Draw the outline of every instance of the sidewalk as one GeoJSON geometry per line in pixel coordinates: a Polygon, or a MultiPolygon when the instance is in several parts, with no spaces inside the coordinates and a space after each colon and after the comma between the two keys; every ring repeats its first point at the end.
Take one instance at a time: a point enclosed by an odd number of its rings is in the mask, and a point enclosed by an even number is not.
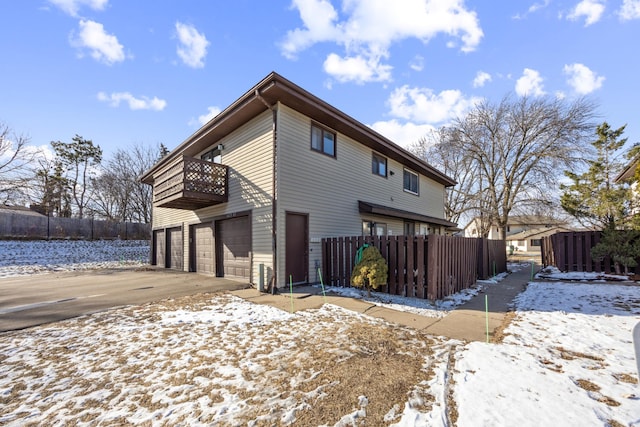
{"type": "MultiPolygon", "coordinates": [[[[507,275],[500,283],[487,285],[484,291],[442,318],[433,318],[383,307],[361,300],[343,296],[327,295],[326,302],[354,311],[433,334],[466,341],[486,341],[485,294],[488,301],[490,340],[494,335],[495,331],[501,327],[505,321],[507,312],[511,310],[513,299],[524,290],[530,280],[531,272],[530,267],[507,275]]],[[[291,311],[291,294],[261,294],[255,289],[232,290],[231,293],[246,300],[259,304],[271,305],[286,311],[291,311]]],[[[293,299],[294,312],[303,310],[320,308],[325,301],[318,287],[304,286],[306,287],[294,288],[293,299]]]]}

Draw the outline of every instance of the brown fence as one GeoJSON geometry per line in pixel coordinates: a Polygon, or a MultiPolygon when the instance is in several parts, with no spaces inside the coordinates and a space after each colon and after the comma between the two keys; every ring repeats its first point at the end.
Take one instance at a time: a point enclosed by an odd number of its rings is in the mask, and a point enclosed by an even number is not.
{"type": "Polygon", "coordinates": [[[89,240],[98,239],[113,239],[118,238],[132,240],[146,240],[150,238],[150,225],[142,223],[120,222],[95,220],[88,218],[81,219],[77,218],[69,218],[51,217],[13,213],[0,212],[0,239],[85,239],[89,240]]]}
{"type": "Polygon", "coordinates": [[[426,236],[367,236],[328,238],[322,239],[323,278],[327,284],[334,286],[350,286],[350,278],[354,265],[355,254],[359,247],[366,243],[377,247],[389,265],[389,277],[386,292],[391,294],[421,298],[440,299],[469,287],[479,278],[485,278],[506,271],[506,249],[504,241],[434,235],[426,236]]]}
{"type": "Polygon", "coordinates": [[[591,256],[591,249],[600,241],[602,233],[598,231],[586,231],[584,232],[562,232],[541,238],[541,246],[542,262],[544,266],[554,266],[563,271],[593,272],[614,273],[616,269],[608,256],[601,260],[595,259],[591,256]]]}

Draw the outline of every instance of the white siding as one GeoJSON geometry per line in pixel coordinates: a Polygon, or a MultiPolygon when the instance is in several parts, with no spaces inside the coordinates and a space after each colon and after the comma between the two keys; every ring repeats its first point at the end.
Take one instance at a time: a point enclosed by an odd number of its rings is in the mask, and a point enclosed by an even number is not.
{"type": "MultiPolygon", "coordinates": [[[[419,197],[403,191],[403,166],[396,161],[388,159],[388,171],[395,173],[385,178],[372,174],[372,150],[341,134],[337,134],[336,159],[310,149],[310,135],[311,119],[281,104],[278,115],[278,257],[278,270],[284,272],[285,258],[284,254],[285,242],[285,211],[309,213],[309,231],[310,241],[309,266],[310,280],[315,279],[314,264],[321,261],[321,245],[317,242],[320,237],[360,235],[362,231],[362,219],[358,207],[359,200],[440,218],[444,218],[444,186],[421,175],[419,183],[419,197]]],[[[403,234],[403,221],[389,218],[378,218],[386,223],[393,234],[403,234]]],[[[279,273],[279,286],[284,285],[284,275],[279,273]]]]}
{"type": "Polygon", "coordinates": [[[224,138],[215,142],[203,153],[220,144],[224,145],[221,162],[229,167],[229,193],[228,202],[194,211],[164,208],[153,208],[153,228],[171,225],[183,225],[184,235],[185,271],[189,266],[189,225],[206,221],[212,218],[244,211],[251,211],[252,225],[252,281],[258,283],[258,267],[262,262],[267,270],[272,268],[272,188],[273,156],[272,152],[273,130],[272,112],[267,111],[224,138]]]}

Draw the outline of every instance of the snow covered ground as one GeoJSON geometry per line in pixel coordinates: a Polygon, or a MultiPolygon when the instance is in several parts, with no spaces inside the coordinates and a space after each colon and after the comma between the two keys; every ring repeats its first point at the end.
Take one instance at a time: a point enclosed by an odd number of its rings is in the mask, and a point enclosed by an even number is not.
{"type": "Polygon", "coordinates": [[[149,258],[149,242],[133,240],[104,240],[92,241],[70,240],[6,241],[0,240],[0,278],[48,272],[83,270],[102,268],[116,268],[147,263],[149,258]]]}
{"type": "Polygon", "coordinates": [[[203,295],[123,308],[27,330],[0,334],[0,426],[87,424],[91,425],[282,425],[513,426],[565,425],[586,426],[640,426],[640,394],[631,331],[640,320],[640,287],[627,283],[572,283],[559,281],[534,282],[517,298],[515,315],[500,344],[465,343],[432,336],[333,306],[291,314],[268,306],[256,305],[229,295],[203,295]]]}

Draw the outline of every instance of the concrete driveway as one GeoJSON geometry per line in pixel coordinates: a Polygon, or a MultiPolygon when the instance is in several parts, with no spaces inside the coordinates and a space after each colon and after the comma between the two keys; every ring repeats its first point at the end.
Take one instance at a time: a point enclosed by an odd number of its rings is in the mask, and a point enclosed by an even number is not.
{"type": "Polygon", "coordinates": [[[101,311],[120,306],[147,303],[164,299],[200,293],[242,289],[248,287],[248,283],[209,276],[163,269],[121,269],[47,274],[0,279],[0,332],[21,329],[101,311]]]}

